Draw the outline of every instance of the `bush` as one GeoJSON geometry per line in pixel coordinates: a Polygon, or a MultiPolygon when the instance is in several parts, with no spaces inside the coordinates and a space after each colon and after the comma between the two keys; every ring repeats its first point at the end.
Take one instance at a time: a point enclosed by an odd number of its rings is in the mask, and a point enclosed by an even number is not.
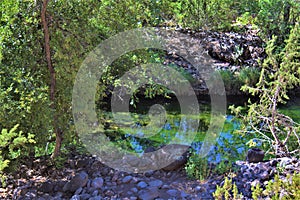
{"type": "MultiPolygon", "coordinates": [[[[241,116],[247,125],[244,131],[254,133],[263,143],[263,144],[268,146],[269,150],[272,150],[274,155],[278,157],[294,156],[299,157],[300,141],[299,136],[300,124],[296,123],[293,119],[279,112],[278,106],[284,104],[289,100],[288,91],[300,85],[299,43],[300,27],[299,22],[300,18],[293,29],[292,29],[283,52],[277,54],[275,42],[278,39],[275,37],[267,43],[266,52],[268,57],[263,61],[259,81],[255,86],[244,85],[241,89],[245,92],[249,92],[253,96],[259,97],[259,101],[254,103],[249,100],[248,115],[241,116]]],[[[230,107],[237,115],[240,111],[230,107]]]]}
{"type": "Polygon", "coordinates": [[[34,136],[34,135],[29,133],[25,136],[22,131],[16,132],[17,129],[19,125],[15,125],[13,128],[8,131],[7,129],[3,129],[1,130],[0,141],[0,176],[2,184],[3,186],[5,177],[3,174],[4,170],[8,167],[11,161],[11,160],[16,159],[24,155],[29,152],[26,149],[26,145],[30,143],[35,143],[34,136]]]}
{"type": "Polygon", "coordinates": [[[217,187],[216,191],[213,194],[214,198],[218,200],[223,200],[223,196],[225,199],[226,200],[232,199],[236,200],[244,198],[243,197],[242,195],[238,193],[238,190],[236,184],[232,183],[232,180],[227,178],[225,178],[224,185],[222,187],[218,186],[217,187]]]}
{"type": "Polygon", "coordinates": [[[194,153],[193,152],[189,159],[187,165],[186,163],[185,169],[189,178],[195,178],[199,180],[204,180],[209,178],[212,173],[212,166],[208,164],[208,163],[207,159],[203,158],[201,158],[198,154],[194,153]]]}
{"type": "Polygon", "coordinates": [[[245,67],[240,71],[238,75],[238,79],[240,83],[240,84],[244,85],[253,86],[258,82],[260,74],[260,69],[253,67],[245,67]]]}
{"type": "MultiPolygon", "coordinates": [[[[252,186],[251,191],[252,189],[252,194],[251,198],[255,200],[261,199],[265,199],[268,197],[272,197],[273,200],[286,199],[300,199],[300,174],[294,173],[292,177],[289,173],[286,178],[287,181],[280,179],[279,175],[275,175],[274,180],[270,180],[264,190],[258,183],[256,186],[252,186]]],[[[225,200],[234,199],[232,200],[243,199],[243,195],[239,193],[236,184],[231,182],[233,181],[225,177],[224,186],[217,186],[217,188],[213,195],[215,199],[222,200],[225,198],[225,200]]]]}

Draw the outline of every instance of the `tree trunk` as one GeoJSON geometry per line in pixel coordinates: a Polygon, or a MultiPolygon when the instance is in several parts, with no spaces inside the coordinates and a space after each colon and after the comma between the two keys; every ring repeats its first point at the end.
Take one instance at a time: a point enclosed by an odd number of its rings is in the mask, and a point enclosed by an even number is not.
{"type": "Polygon", "coordinates": [[[57,119],[55,99],[56,78],[55,70],[52,64],[51,56],[50,41],[49,31],[46,14],[47,8],[47,7],[49,0],[44,0],[43,3],[41,13],[41,20],[44,33],[44,40],[45,44],[44,45],[47,64],[50,75],[50,100],[51,104],[50,106],[52,110],[53,114],[53,130],[56,135],[56,142],[54,151],[52,155],[52,159],[58,156],[60,152],[61,145],[62,139],[62,132],[59,128],[57,123],[57,119]]]}

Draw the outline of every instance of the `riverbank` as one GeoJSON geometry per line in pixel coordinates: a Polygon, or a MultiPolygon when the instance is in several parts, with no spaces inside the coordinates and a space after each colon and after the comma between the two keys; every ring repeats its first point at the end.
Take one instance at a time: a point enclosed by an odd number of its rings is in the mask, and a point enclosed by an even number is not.
{"type": "MultiPolygon", "coordinates": [[[[115,170],[104,165],[93,156],[83,155],[74,152],[66,155],[65,160],[60,162],[59,167],[49,163],[49,157],[42,157],[24,162],[18,171],[12,175],[8,175],[7,186],[0,189],[0,197],[3,199],[37,199],[41,200],[52,199],[87,199],[91,200],[106,199],[128,199],[132,200],[137,199],[147,200],[156,199],[213,199],[213,194],[216,190],[218,186],[223,186],[225,177],[231,178],[236,185],[239,192],[243,194],[244,199],[251,199],[251,187],[258,184],[263,188],[267,187],[268,182],[274,180],[275,175],[279,174],[280,179],[288,181],[286,177],[295,173],[300,173],[300,160],[295,158],[282,158],[256,163],[250,163],[243,161],[238,161],[232,165],[232,170],[222,175],[210,177],[208,180],[201,181],[188,178],[183,168],[178,168],[171,171],[161,170],[151,171],[141,174],[133,174],[115,170]]],[[[282,195],[288,194],[282,190],[282,195]]]]}

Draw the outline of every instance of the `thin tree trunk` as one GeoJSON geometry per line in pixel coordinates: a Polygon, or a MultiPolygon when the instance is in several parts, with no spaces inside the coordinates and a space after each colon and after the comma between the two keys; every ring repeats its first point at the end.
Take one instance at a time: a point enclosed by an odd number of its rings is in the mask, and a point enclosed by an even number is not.
{"type": "Polygon", "coordinates": [[[56,77],[55,70],[52,64],[51,56],[50,41],[49,30],[46,15],[47,7],[49,0],[44,0],[43,3],[41,13],[41,18],[43,30],[44,31],[45,53],[48,69],[50,73],[50,98],[51,106],[50,104],[53,114],[53,129],[56,135],[56,142],[54,151],[52,155],[52,158],[56,157],[59,155],[61,146],[62,138],[62,133],[58,126],[57,122],[57,118],[55,100],[56,77]]]}

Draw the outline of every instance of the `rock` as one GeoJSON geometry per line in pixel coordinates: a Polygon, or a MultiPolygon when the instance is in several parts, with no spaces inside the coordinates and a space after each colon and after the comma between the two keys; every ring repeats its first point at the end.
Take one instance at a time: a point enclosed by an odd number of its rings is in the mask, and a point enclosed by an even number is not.
{"type": "Polygon", "coordinates": [[[131,190],[133,193],[137,193],[138,191],[139,190],[135,187],[131,188],[131,190]]]}
{"type": "Polygon", "coordinates": [[[165,176],[167,178],[168,178],[172,177],[173,173],[171,172],[167,172],[165,176]]]}
{"type": "Polygon", "coordinates": [[[263,180],[268,180],[270,176],[268,172],[266,171],[265,171],[261,174],[260,175],[260,179],[263,180]]]}
{"type": "Polygon", "coordinates": [[[127,176],[126,176],[122,179],[122,183],[129,183],[132,179],[133,177],[129,175],[127,176]]]}
{"type": "Polygon", "coordinates": [[[256,179],[252,182],[251,181],[251,186],[256,187],[256,185],[259,185],[260,187],[260,181],[256,179]]]}
{"type": "Polygon", "coordinates": [[[80,200],[80,196],[79,195],[76,195],[72,196],[70,200],[80,200]]]}
{"type": "Polygon", "coordinates": [[[77,194],[78,195],[82,192],[83,188],[81,187],[77,189],[74,194],[76,195],[77,194]]]}
{"type": "Polygon", "coordinates": [[[154,173],[152,170],[150,171],[145,172],[145,176],[147,177],[151,177],[154,173]]]}
{"type": "Polygon", "coordinates": [[[88,200],[100,200],[104,199],[100,196],[94,196],[96,197],[92,197],[88,200]]]}
{"type": "Polygon", "coordinates": [[[61,192],[57,192],[54,197],[54,199],[62,199],[63,195],[63,193],[61,192]]]}
{"type": "Polygon", "coordinates": [[[84,159],[82,160],[78,160],[76,164],[76,167],[79,168],[83,168],[87,166],[89,164],[90,160],[88,159],[84,159]]]}
{"type": "Polygon", "coordinates": [[[151,146],[149,147],[147,147],[144,151],[144,153],[148,153],[156,151],[156,148],[151,146]]]}
{"type": "Polygon", "coordinates": [[[170,189],[169,191],[168,189],[166,193],[173,197],[177,197],[179,192],[179,191],[174,189],[170,189]]]}
{"type": "Polygon", "coordinates": [[[160,180],[154,180],[149,182],[149,186],[153,187],[157,187],[160,188],[163,184],[164,183],[160,180]]]}
{"type": "Polygon", "coordinates": [[[65,192],[69,191],[70,192],[75,192],[78,188],[83,187],[87,184],[88,180],[88,174],[85,172],[83,171],[73,177],[71,180],[64,185],[63,190],[65,192]]]}
{"type": "Polygon", "coordinates": [[[99,191],[98,193],[98,190],[94,190],[92,193],[92,197],[93,195],[94,197],[98,195],[99,191]]]}
{"type": "Polygon", "coordinates": [[[263,161],[264,155],[264,151],[260,149],[257,148],[253,148],[248,150],[246,160],[250,163],[255,163],[263,161]]]}
{"type": "Polygon", "coordinates": [[[170,153],[170,164],[163,168],[163,170],[168,171],[174,171],[182,168],[187,162],[189,154],[189,149],[190,147],[186,145],[172,144],[171,145],[167,145],[165,151],[166,149],[166,152],[170,153]]]}
{"type": "Polygon", "coordinates": [[[160,188],[165,189],[170,189],[170,185],[166,184],[165,184],[160,188]]]}
{"type": "Polygon", "coordinates": [[[198,186],[195,187],[195,191],[198,192],[200,192],[202,189],[202,187],[198,185],[198,186]]]}
{"type": "Polygon", "coordinates": [[[45,193],[51,193],[52,192],[54,188],[54,184],[48,181],[47,181],[43,183],[42,183],[41,187],[39,189],[40,192],[45,193]]]}
{"type": "Polygon", "coordinates": [[[92,181],[91,186],[92,187],[96,189],[101,188],[102,187],[104,182],[103,178],[99,177],[97,178],[96,178],[92,181]]]}
{"type": "Polygon", "coordinates": [[[148,185],[146,182],[142,181],[141,181],[137,184],[137,188],[140,189],[146,188],[148,185]]]}
{"type": "Polygon", "coordinates": [[[189,195],[183,191],[181,191],[181,195],[180,193],[181,198],[185,199],[185,197],[186,199],[189,195]]]}
{"type": "Polygon", "coordinates": [[[105,196],[109,196],[110,197],[114,195],[115,194],[114,191],[113,191],[109,189],[104,192],[105,196]]]}
{"type": "Polygon", "coordinates": [[[275,167],[277,166],[278,161],[274,159],[269,162],[270,164],[270,166],[275,167]]]}
{"type": "Polygon", "coordinates": [[[248,172],[246,172],[242,174],[243,177],[247,179],[247,178],[251,177],[251,174],[248,172]]]}
{"type": "Polygon", "coordinates": [[[86,193],[85,194],[81,194],[80,196],[80,200],[87,200],[91,198],[91,195],[86,193]]]}
{"type": "Polygon", "coordinates": [[[152,200],[158,197],[159,197],[159,195],[158,188],[156,187],[149,187],[149,188],[142,190],[138,193],[138,195],[139,199],[146,200],[152,200]]]}
{"type": "Polygon", "coordinates": [[[282,157],[284,158],[280,158],[279,161],[279,166],[282,167],[286,167],[284,166],[289,165],[292,161],[292,159],[287,157],[282,157]]]}
{"type": "Polygon", "coordinates": [[[54,188],[54,192],[63,192],[63,189],[64,185],[68,182],[66,181],[57,181],[55,184],[54,188]]]}

